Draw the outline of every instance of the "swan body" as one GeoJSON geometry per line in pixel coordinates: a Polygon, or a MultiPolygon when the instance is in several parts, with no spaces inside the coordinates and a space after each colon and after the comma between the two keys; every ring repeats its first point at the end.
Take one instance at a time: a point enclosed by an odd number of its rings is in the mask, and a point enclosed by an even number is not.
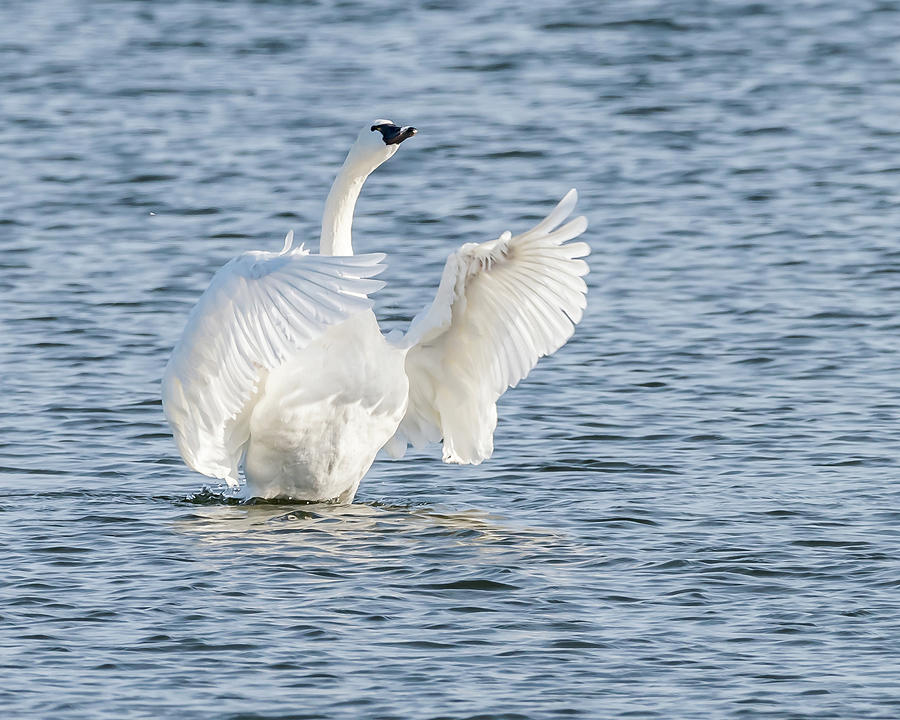
{"type": "Polygon", "coordinates": [[[585,306],[586,243],[570,242],[587,228],[583,216],[565,223],[578,197],[573,189],[535,228],[514,237],[507,231],[493,241],[466,244],[448,257],[434,302],[415,317],[406,335],[389,340],[380,333],[369,296],[384,284],[372,278],[383,269],[384,254],[353,255],[351,228],[354,206],[366,178],[417,131],[380,119],[360,132],[327,197],[318,256],[293,246],[290,232],[281,253],[250,251],[229,262],[216,275],[192,312],[165,370],[162,387],[164,410],[183,458],[191,468],[240,488],[240,468],[246,479],[244,496],[350,502],[380,448],[397,458],[409,447],[442,440],[445,463],[478,463],[491,456],[499,395],[526,376],[541,356],[554,352],[571,336],[585,306]]]}
{"type": "Polygon", "coordinates": [[[404,415],[407,403],[408,382],[404,369],[404,351],[387,343],[379,330],[374,313],[368,310],[330,327],[312,344],[270,373],[250,418],[250,435],[244,466],[249,495],[268,498],[284,495],[304,499],[352,499],[360,481],[371,465],[378,450],[392,437],[404,415]]]}

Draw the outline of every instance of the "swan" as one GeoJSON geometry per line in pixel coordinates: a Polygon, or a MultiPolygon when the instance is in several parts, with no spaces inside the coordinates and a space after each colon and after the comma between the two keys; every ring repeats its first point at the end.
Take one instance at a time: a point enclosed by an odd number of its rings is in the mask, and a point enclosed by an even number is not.
{"type": "Polygon", "coordinates": [[[492,456],[498,397],[522,380],[542,357],[554,352],[570,338],[585,309],[588,244],[571,241],[587,229],[584,216],[565,222],[578,200],[573,188],[537,226],[515,237],[508,231],[487,242],[465,244],[448,257],[433,302],[414,318],[406,333],[381,334],[369,296],[385,285],[375,278],[384,268],[382,253],[353,254],[351,227],[355,205],[366,178],[418,131],[381,118],[361,130],[338,173],[325,202],[318,255],[295,245],[290,231],[280,252],[246,251],[218,270],[195,306],[165,368],[162,383],[163,408],[181,456],[191,469],[222,480],[245,497],[350,502],[380,449],[399,459],[408,448],[442,440],[444,462],[475,465],[492,456]],[[240,469],[247,483],[241,490],[240,469]]]}

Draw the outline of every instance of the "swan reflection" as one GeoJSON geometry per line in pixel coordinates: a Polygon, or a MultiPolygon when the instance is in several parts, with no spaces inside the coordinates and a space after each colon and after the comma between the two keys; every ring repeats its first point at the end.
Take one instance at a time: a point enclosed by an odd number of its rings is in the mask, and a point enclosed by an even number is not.
{"type": "Polygon", "coordinates": [[[181,501],[192,506],[189,515],[177,521],[176,529],[211,544],[224,544],[245,551],[249,548],[300,544],[313,552],[367,554],[366,549],[385,551],[385,542],[419,546],[423,536],[441,537],[453,544],[493,546],[500,550],[550,545],[559,541],[559,533],[541,528],[519,526],[507,519],[476,508],[458,510],[421,503],[397,503],[379,500],[356,502],[352,504],[306,504],[265,501],[240,502],[228,496],[207,492],[181,501]]]}

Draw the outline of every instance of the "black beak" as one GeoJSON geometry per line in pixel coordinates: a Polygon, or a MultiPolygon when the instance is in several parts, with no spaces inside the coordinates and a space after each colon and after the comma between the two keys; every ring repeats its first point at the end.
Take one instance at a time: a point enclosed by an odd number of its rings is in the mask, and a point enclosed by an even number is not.
{"type": "Polygon", "coordinates": [[[384,123],[372,126],[371,131],[377,130],[381,132],[384,141],[386,145],[398,144],[417,133],[417,128],[408,126],[402,128],[396,125],[389,123],[384,123]]]}

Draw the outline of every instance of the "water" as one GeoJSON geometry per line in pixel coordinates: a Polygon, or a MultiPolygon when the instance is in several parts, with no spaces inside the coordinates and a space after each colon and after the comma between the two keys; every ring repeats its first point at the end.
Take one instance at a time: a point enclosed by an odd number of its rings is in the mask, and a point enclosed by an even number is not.
{"type": "Polygon", "coordinates": [[[898,460],[900,252],[900,2],[567,2],[544,8],[494,0],[454,3],[98,2],[9,0],[0,8],[0,488],[0,708],[15,718],[636,718],[895,718],[900,716],[900,597],[898,460]],[[368,181],[357,211],[356,249],[390,252],[389,285],[377,298],[385,328],[400,327],[433,295],[445,255],[458,244],[528,227],[572,186],[579,187],[593,251],[588,312],[573,340],[502,401],[495,456],[479,468],[442,466],[437,447],[399,462],[377,461],[352,507],[230,504],[178,458],[159,405],[159,376],[188,310],[217,268],[242,249],[278,249],[287,229],[312,240],[330,182],[358,128],[378,116],[417,126],[421,132],[368,181]]]}

